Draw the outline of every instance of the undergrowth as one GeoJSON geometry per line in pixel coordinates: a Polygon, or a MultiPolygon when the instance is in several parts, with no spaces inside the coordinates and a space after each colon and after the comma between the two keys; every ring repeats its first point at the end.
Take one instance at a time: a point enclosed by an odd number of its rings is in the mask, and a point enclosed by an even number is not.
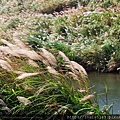
{"type": "MultiPolygon", "coordinates": [[[[96,99],[97,95],[91,92],[90,88],[88,86],[88,78],[82,76],[85,72],[78,71],[81,69],[84,70],[79,64],[83,65],[87,71],[97,70],[96,71],[106,72],[117,71],[120,65],[120,40],[119,42],[120,34],[120,22],[119,11],[120,5],[119,0],[105,0],[101,1],[87,0],[68,0],[40,0],[25,0],[27,1],[19,0],[0,0],[0,52],[3,54],[0,54],[0,91],[0,113],[14,116],[18,115],[25,116],[31,116],[33,120],[37,115],[44,116],[44,119],[52,119],[55,117],[60,119],[65,116],[70,115],[103,115],[109,114],[109,105],[103,110],[100,109],[98,104],[95,99],[96,99]],[[61,50],[66,56],[63,55],[63,60],[58,54],[61,50]],[[75,69],[73,66],[74,60],[79,63],[75,69]],[[51,56],[56,58],[53,61],[48,58],[51,56]],[[25,44],[21,43],[22,40],[25,44]],[[51,67],[52,62],[54,65],[51,67]]],[[[107,86],[106,91],[107,93],[107,86]]]]}

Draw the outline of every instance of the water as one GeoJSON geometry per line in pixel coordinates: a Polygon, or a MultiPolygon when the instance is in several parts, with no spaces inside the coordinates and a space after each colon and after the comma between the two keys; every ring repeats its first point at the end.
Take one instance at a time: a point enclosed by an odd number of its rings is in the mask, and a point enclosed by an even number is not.
{"type": "Polygon", "coordinates": [[[105,91],[105,84],[107,85],[108,89],[107,100],[108,98],[108,104],[110,105],[114,102],[116,103],[113,106],[113,112],[111,109],[111,113],[116,114],[120,114],[120,74],[103,73],[93,73],[95,72],[87,74],[89,75],[90,83],[91,86],[95,85],[94,89],[93,87],[92,90],[98,92],[96,93],[101,94],[98,100],[98,102],[100,106],[101,110],[105,104],[104,101],[106,102],[106,98],[105,96],[107,95],[101,93],[105,93],[106,89],[105,91]],[[102,100],[101,98],[102,96],[102,100]]]}

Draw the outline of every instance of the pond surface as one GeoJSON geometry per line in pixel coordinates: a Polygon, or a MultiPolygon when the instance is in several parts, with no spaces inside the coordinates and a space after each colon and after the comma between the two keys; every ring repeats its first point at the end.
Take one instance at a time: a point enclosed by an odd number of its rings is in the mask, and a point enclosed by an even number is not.
{"type": "Polygon", "coordinates": [[[107,100],[108,98],[108,104],[110,105],[114,102],[116,103],[113,106],[113,112],[111,109],[111,113],[116,114],[120,114],[120,74],[106,73],[99,73],[91,72],[93,73],[89,73],[90,85],[91,86],[95,85],[92,89],[93,93],[95,91],[99,94],[100,94],[101,97],[98,98],[98,102],[100,106],[101,110],[105,104],[104,101],[106,102],[106,95],[102,93],[105,93],[106,89],[105,91],[105,84],[107,85],[108,89],[107,100]]]}

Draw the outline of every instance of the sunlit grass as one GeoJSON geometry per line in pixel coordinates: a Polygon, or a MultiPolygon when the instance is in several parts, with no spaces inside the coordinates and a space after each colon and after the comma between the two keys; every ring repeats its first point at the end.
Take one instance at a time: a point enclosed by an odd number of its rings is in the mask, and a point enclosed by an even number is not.
{"type": "MultiPolygon", "coordinates": [[[[27,52],[35,50],[39,55],[43,55],[44,60],[36,59],[33,55],[33,61],[31,62],[32,57],[28,56],[22,51],[23,57],[20,53],[20,57],[13,56],[8,54],[1,54],[0,59],[9,61],[10,65],[15,70],[11,71],[3,70],[6,66],[1,66],[0,71],[0,97],[7,105],[11,111],[10,115],[17,115],[17,114],[29,116],[31,114],[33,118],[36,115],[47,115],[52,118],[56,115],[62,115],[60,116],[69,115],[94,114],[98,115],[105,114],[109,114],[110,110],[113,105],[109,106],[106,102],[105,104],[106,105],[104,110],[100,110],[98,103],[95,100],[97,95],[89,91],[88,84],[88,79],[81,77],[81,73],[78,74],[78,71],[74,72],[70,68],[66,67],[66,63],[58,54],[59,51],[62,51],[69,59],[77,62],[82,65],[88,70],[90,69],[104,72],[109,71],[117,70],[117,67],[119,67],[120,56],[119,43],[120,28],[119,11],[119,5],[117,0],[112,1],[108,0],[104,0],[103,2],[90,0],[88,1],[83,0],[79,2],[79,4],[77,0],[40,0],[30,0],[22,1],[10,0],[6,1],[2,0],[0,7],[0,39],[4,39],[8,41],[14,45],[15,41],[12,39],[24,41],[29,48],[27,52]],[[54,55],[57,62],[55,66],[51,66],[52,70],[56,71],[55,73],[49,72],[48,67],[50,69],[51,61],[45,57],[50,54],[48,52],[46,56],[43,54],[40,54],[42,48],[44,48],[50,52],[54,55]],[[28,103],[26,106],[25,101],[21,102],[18,98],[23,97],[28,103]],[[18,38],[14,36],[14,31],[20,34],[18,38]],[[19,76],[27,74],[28,73],[30,74],[26,77],[25,75],[21,80],[19,76]],[[33,76],[29,75],[38,72],[40,73],[33,76]],[[71,70],[75,74],[70,74],[71,70]],[[90,10],[90,14],[86,13],[90,10]]],[[[7,44],[3,44],[0,40],[1,52],[3,47],[7,46],[7,44]]],[[[106,100],[107,102],[107,85],[106,88],[106,100]]],[[[0,111],[4,112],[1,106],[0,111]]]]}

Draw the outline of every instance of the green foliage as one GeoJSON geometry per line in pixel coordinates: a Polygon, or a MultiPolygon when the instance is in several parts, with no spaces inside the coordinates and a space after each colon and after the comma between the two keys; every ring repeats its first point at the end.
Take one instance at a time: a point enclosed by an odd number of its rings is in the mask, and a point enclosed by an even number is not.
{"type": "MultiPolygon", "coordinates": [[[[1,88],[4,89],[4,94],[7,95],[4,100],[8,103],[9,101],[10,106],[8,107],[12,108],[12,111],[13,115],[19,114],[22,115],[30,116],[31,114],[34,118],[37,115],[43,115],[47,117],[54,117],[54,115],[61,115],[61,117],[65,115],[76,115],[85,114],[91,112],[91,111],[99,115],[100,114],[102,114],[102,112],[100,112],[99,108],[94,106],[94,104],[90,104],[90,103],[89,99],[88,101],[79,102],[79,101],[83,96],[84,98],[84,94],[78,92],[76,88],[76,85],[75,87],[71,78],[62,76],[51,78],[52,76],[48,74],[46,74],[44,75],[35,77],[27,78],[22,81],[18,81],[14,83],[16,84],[10,84],[12,85],[11,87],[12,89],[9,88],[8,90],[3,87],[1,88]],[[20,85],[20,84],[24,85],[25,84],[30,84],[32,88],[33,87],[35,92],[34,92],[30,95],[28,91],[25,91],[18,87],[14,86],[15,85],[20,85]],[[20,104],[16,98],[18,96],[22,96],[28,98],[32,101],[32,103],[27,105],[26,106],[21,103],[20,104]]],[[[80,84],[79,80],[78,83],[79,84],[80,84]]],[[[88,94],[87,92],[86,95],[88,94]]]]}
{"type": "MultiPolygon", "coordinates": [[[[59,63],[57,67],[61,67],[61,63],[64,68],[64,61],[58,57],[55,51],[60,51],[64,52],[67,57],[71,60],[76,61],[84,66],[88,71],[90,67],[90,69],[100,71],[107,71],[109,67],[109,63],[113,62],[116,63],[120,61],[120,14],[117,10],[119,7],[118,0],[102,0],[104,1],[96,0],[58,0],[29,0],[23,1],[9,0],[5,1],[1,1],[0,8],[1,17],[0,20],[0,38],[6,38],[11,40],[13,37],[12,33],[21,31],[26,34],[22,36],[18,39],[24,39],[28,44],[31,48],[37,51],[44,46],[45,48],[55,52],[54,53],[59,63]],[[74,10],[67,14],[66,13],[62,13],[59,11],[66,10],[70,10],[67,8],[77,7],[79,4],[85,6],[74,10]],[[95,9],[100,7],[104,9],[103,12],[94,12],[95,9]],[[87,15],[84,13],[91,10],[91,13],[87,15]],[[116,6],[116,11],[113,13],[114,6],[116,6]],[[57,11],[59,15],[53,14],[57,11]],[[48,13],[46,14],[38,14],[40,13],[48,13]]],[[[108,114],[112,106],[106,104],[103,111],[100,110],[98,103],[90,99],[86,101],[80,102],[80,100],[89,94],[87,85],[86,80],[79,78],[80,81],[73,81],[73,77],[66,74],[57,76],[57,75],[48,74],[44,68],[45,66],[39,62],[35,61],[39,64],[39,68],[32,67],[31,65],[28,65],[24,58],[18,61],[15,57],[16,64],[20,64],[20,69],[25,72],[45,72],[45,73],[32,77],[25,78],[19,81],[16,80],[16,74],[9,72],[4,71],[0,69],[0,89],[0,96],[5,102],[11,110],[12,114],[35,115],[39,114],[44,116],[51,115],[51,119],[55,115],[72,115],[89,114],[91,111],[98,115],[104,114],[108,114]],[[16,96],[23,96],[33,102],[31,104],[25,105],[18,100],[16,96]],[[84,93],[80,93],[78,89],[84,89],[87,91],[84,93]]],[[[106,85],[106,93],[108,92],[106,85]]]]}
{"type": "Polygon", "coordinates": [[[74,60],[78,62],[81,61],[81,64],[84,64],[87,69],[87,65],[88,66],[95,70],[107,71],[107,64],[112,60],[117,61],[115,62],[119,61],[119,53],[118,53],[120,45],[119,44],[119,15],[117,15],[113,13],[108,12],[104,12],[104,13],[97,14],[99,13],[94,13],[86,16],[78,13],[70,16],[70,17],[63,15],[65,16],[51,17],[42,17],[34,21],[35,24],[32,27],[34,26],[34,29],[30,29],[32,30],[31,34],[33,35],[28,38],[29,45],[30,43],[34,49],[37,45],[39,47],[38,48],[43,46],[43,45],[49,48],[50,48],[63,51],[71,60],[74,60]],[[116,58],[117,56],[115,55],[118,55],[118,59],[116,58]]]}
{"type": "Polygon", "coordinates": [[[8,23],[7,28],[10,29],[15,28],[16,29],[17,28],[19,24],[21,24],[20,20],[17,18],[13,19],[11,19],[8,23]]]}
{"type": "Polygon", "coordinates": [[[106,7],[106,8],[112,5],[113,5],[113,1],[111,0],[105,0],[104,3],[104,7],[106,7]]]}
{"type": "Polygon", "coordinates": [[[76,52],[71,49],[71,46],[64,44],[66,43],[58,42],[51,42],[50,44],[49,42],[47,46],[46,44],[46,47],[49,46],[48,48],[53,48],[51,49],[59,50],[66,54],[66,55],[69,59],[74,60],[76,56],[75,53],[76,52]]]}

